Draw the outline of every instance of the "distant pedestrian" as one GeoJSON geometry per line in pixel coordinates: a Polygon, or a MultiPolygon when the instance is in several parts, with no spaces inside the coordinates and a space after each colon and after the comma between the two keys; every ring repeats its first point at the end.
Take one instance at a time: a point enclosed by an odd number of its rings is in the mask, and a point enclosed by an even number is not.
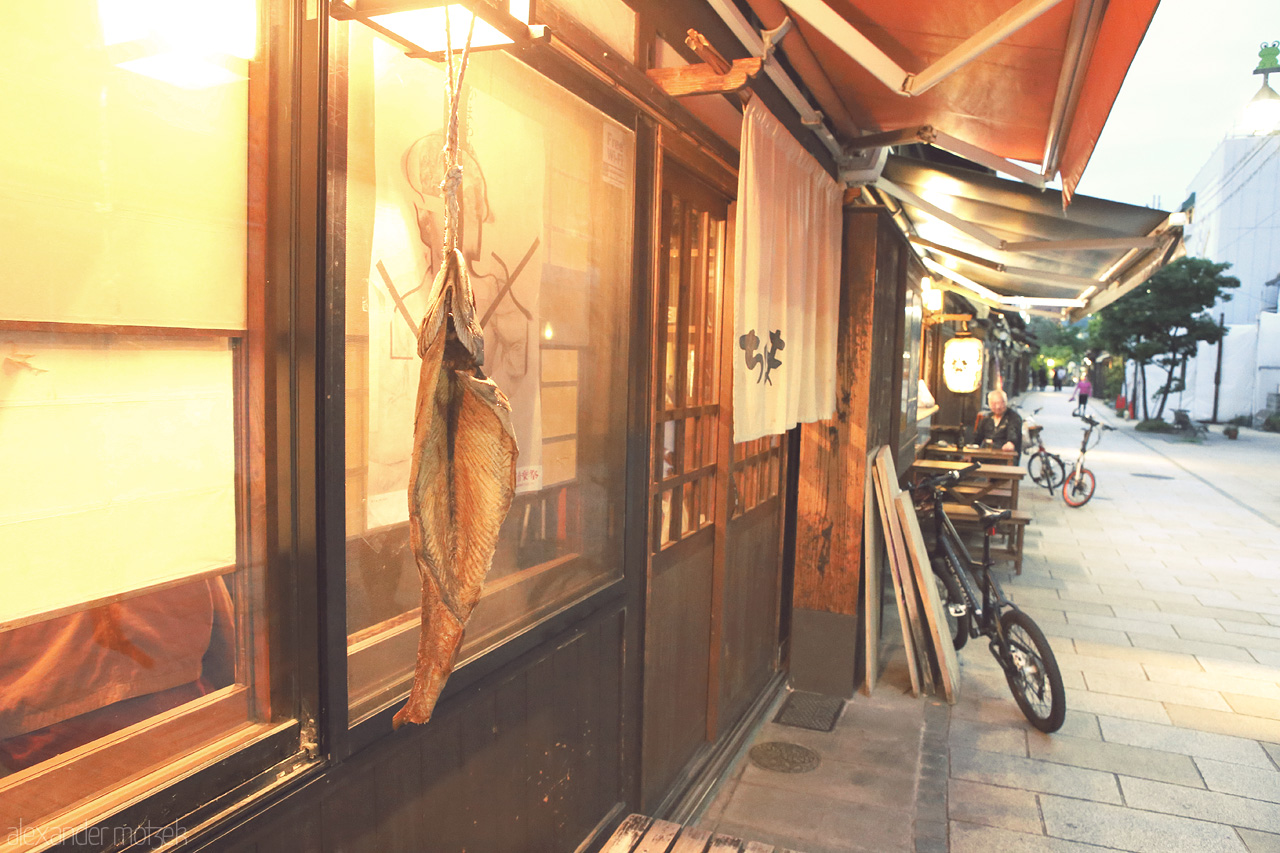
{"type": "Polygon", "coordinates": [[[1071,398],[1077,400],[1077,405],[1073,414],[1078,415],[1082,415],[1087,414],[1087,404],[1092,391],[1092,386],[1087,376],[1082,375],[1076,385],[1071,398]]]}
{"type": "Polygon", "coordinates": [[[1053,380],[1053,386],[1055,392],[1061,391],[1063,382],[1063,376],[1064,372],[1063,368],[1059,367],[1054,369],[1053,380]]]}

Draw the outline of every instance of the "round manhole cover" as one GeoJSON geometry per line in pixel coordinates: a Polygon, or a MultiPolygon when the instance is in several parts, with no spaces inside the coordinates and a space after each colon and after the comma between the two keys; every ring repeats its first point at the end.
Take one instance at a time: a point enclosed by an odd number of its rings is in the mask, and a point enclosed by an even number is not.
{"type": "Polygon", "coordinates": [[[820,759],[816,751],[793,743],[783,742],[766,742],[752,747],[749,752],[751,762],[762,769],[785,773],[803,773],[812,771],[818,767],[820,759]]]}

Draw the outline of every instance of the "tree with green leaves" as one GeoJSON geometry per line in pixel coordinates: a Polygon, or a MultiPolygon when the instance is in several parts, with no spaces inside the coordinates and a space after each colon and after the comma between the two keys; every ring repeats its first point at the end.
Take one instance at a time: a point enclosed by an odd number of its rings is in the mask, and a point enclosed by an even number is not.
{"type": "Polygon", "coordinates": [[[1093,345],[1135,362],[1136,366],[1134,394],[1141,392],[1144,419],[1149,417],[1145,384],[1146,365],[1154,364],[1165,371],[1165,382],[1155,391],[1160,400],[1155,418],[1162,418],[1169,394],[1183,390],[1187,358],[1195,355],[1201,342],[1212,344],[1219,342],[1225,332],[1206,311],[1219,300],[1229,301],[1231,297],[1226,291],[1239,286],[1239,279],[1223,274],[1232,264],[1185,256],[1158,270],[1146,283],[1100,311],[1097,322],[1089,325],[1093,345]]]}

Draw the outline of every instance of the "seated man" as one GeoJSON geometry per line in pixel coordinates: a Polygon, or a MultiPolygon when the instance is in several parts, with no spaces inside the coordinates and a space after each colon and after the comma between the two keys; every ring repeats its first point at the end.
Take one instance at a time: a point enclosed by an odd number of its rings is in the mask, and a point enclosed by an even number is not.
{"type": "Polygon", "coordinates": [[[1006,394],[1000,390],[993,390],[988,395],[989,413],[980,420],[976,432],[976,441],[980,444],[990,441],[993,446],[1017,452],[1013,464],[1018,464],[1021,455],[1023,424],[1020,415],[1015,411],[1008,409],[1006,394]]]}

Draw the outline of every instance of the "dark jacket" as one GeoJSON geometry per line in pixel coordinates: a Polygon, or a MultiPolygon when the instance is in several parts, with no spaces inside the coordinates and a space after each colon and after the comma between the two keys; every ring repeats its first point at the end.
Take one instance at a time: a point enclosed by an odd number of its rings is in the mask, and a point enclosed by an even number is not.
{"type": "Polygon", "coordinates": [[[998,424],[990,411],[984,411],[976,432],[976,441],[980,444],[989,439],[995,447],[1000,448],[1007,442],[1012,442],[1019,457],[1022,452],[1022,445],[1023,425],[1021,416],[1011,408],[1007,408],[1002,419],[998,424]]]}

